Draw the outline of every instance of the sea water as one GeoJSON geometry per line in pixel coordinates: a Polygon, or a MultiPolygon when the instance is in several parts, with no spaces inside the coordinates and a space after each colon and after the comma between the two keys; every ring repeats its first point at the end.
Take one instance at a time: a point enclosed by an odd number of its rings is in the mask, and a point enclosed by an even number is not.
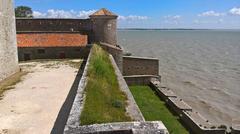
{"type": "Polygon", "coordinates": [[[213,123],[231,125],[232,121],[240,120],[240,30],[118,30],[118,44],[122,46],[125,52],[129,52],[137,56],[155,57],[159,59],[159,73],[162,77],[163,85],[169,87],[178,95],[196,110],[213,123]]]}

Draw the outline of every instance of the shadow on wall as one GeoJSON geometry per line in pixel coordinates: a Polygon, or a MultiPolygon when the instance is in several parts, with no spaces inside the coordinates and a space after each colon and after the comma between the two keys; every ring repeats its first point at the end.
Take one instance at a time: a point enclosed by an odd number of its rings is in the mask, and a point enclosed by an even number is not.
{"type": "Polygon", "coordinates": [[[54,124],[53,128],[51,132],[51,134],[62,134],[64,130],[65,125],[68,119],[69,114],[72,107],[73,102],[76,95],[77,89],[78,91],[78,86],[82,76],[86,63],[86,59],[84,59],[83,63],[82,63],[80,68],[79,69],[76,77],[71,88],[67,97],[61,108],[59,113],[58,114],[57,118],[54,124]]]}

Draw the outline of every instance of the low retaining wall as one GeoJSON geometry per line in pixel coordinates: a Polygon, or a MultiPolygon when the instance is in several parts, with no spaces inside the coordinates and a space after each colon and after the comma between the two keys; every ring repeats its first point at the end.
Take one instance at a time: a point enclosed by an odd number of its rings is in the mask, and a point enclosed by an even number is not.
{"type": "MultiPolygon", "coordinates": [[[[78,133],[82,131],[74,131],[77,130],[80,126],[80,116],[83,109],[85,96],[84,91],[85,88],[87,83],[87,73],[89,66],[89,61],[92,55],[92,51],[90,51],[89,55],[84,71],[78,87],[77,93],[72,106],[67,122],[64,129],[64,133],[68,134],[72,132],[73,131],[78,133]]],[[[145,120],[134,99],[128,87],[121,74],[121,73],[116,64],[113,57],[111,56],[110,55],[110,59],[114,68],[119,82],[120,88],[123,92],[125,92],[128,98],[128,105],[126,109],[128,114],[136,121],[145,121],[145,120]]]]}
{"type": "Polygon", "coordinates": [[[231,134],[240,134],[240,122],[237,123],[232,125],[231,130],[231,134]]]}
{"type": "Polygon", "coordinates": [[[120,71],[122,72],[123,58],[123,50],[119,47],[115,46],[102,42],[100,44],[103,49],[113,56],[114,59],[120,71]]]}
{"type": "Polygon", "coordinates": [[[71,109],[67,122],[64,129],[64,133],[69,130],[69,129],[74,128],[80,125],[80,115],[83,109],[84,103],[84,97],[85,99],[84,90],[85,89],[87,82],[87,73],[89,66],[89,62],[92,55],[92,51],[90,49],[90,52],[84,69],[83,74],[79,83],[77,92],[71,109]]]}
{"type": "Polygon", "coordinates": [[[189,105],[180,98],[173,92],[169,89],[165,87],[161,87],[160,82],[161,81],[155,80],[150,82],[150,87],[157,92],[159,96],[162,100],[166,102],[166,103],[180,118],[185,125],[195,134],[226,134],[226,128],[223,126],[217,126],[211,123],[201,115],[197,112],[192,109],[189,105]]]}
{"type": "Polygon", "coordinates": [[[97,124],[85,126],[78,126],[77,128],[70,130],[66,131],[65,134],[75,134],[79,133],[90,134],[168,134],[168,132],[166,128],[162,122],[160,121],[153,121],[151,122],[127,122],[113,123],[101,124],[97,124]]]}
{"type": "Polygon", "coordinates": [[[114,59],[112,55],[110,55],[110,59],[114,68],[115,72],[116,73],[120,88],[127,96],[128,100],[128,105],[126,109],[127,109],[127,113],[136,121],[145,121],[145,120],[138,106],[135,101],[133,96],[121,73],[118,67],[117,66],[116,61],[115,63],[114,59]]]}
{"type": "Polygon", "coordinates": [[[133,75],[129,76],[124,76],[125,81],[126,81],[129,86],[136,85],[149,85],[150,81],[154,78],[159,79],[160,81],[161,77],[160,76],[150,75],[133,75]]]}
{"type": "Polygon", "coordinates": [[[159,75],[159,60],[156,58],[139,57],[131,56],[123,56],[123,74],[124,76],[137,75],[159,75]]]}
{"type": "Polygon", "coordinates": [[[90,50],[90,47],[86,46],[87,47],[18,47],[18,55],[19,61],[31,60],[40,59],[54,59],[71,58],[87,58],[88,55],[90,50]],[[44,51],[44,53],[39,53],[39,51],[44,51]],[[27,58],[26,56],[27,54],[27,58]]]}
{"type": "Polygon", "coordinates": [[[115,46],[102,42],[100,44],[103,49],[113,56],[114,59],[120,71],[122,72],[122,67],[123,57],[122,59],[123,55],[123,50],[119,47],[115,46]]]}

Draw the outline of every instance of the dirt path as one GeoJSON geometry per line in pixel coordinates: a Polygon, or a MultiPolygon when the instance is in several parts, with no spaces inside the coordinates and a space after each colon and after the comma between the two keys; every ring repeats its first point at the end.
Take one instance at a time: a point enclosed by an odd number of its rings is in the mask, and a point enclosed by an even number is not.
{"type": "Polygon", "coordinates": [[[59,64],[59,61],[50,61],[46,62],[37,62],[25,63],[21,64],[23,69],[31,72],[24,76],[23,81],[17,84],[14,89],[5,92],[4,96],[2,100],[0,100],[0,134],[36,134],[46,134],[50,133],[55,121],[59,111],[71,87],[77,73],[77,69],[65,64],[59,64]]]}

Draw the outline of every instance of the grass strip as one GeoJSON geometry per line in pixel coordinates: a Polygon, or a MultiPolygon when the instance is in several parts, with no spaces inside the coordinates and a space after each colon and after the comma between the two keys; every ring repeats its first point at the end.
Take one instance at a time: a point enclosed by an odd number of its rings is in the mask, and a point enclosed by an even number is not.
{"type": "Polygon", "coordinates": [[[132,119],[126,114],[126,110],[125,108],[127,104],[126,102],[127,98],[125,94],[121,91],[119,86],[116,74],[109,58],[108,53],[103,50],[100,46],[94,45],[92,49],[92,55],[89,62],[89,69],[87,73],[88,81],[85,90],[86,94],[86,98],[83,110],[80,117],[80,125],[86,125],[99,123],[118,122],[126,121],[130,121],[132,119]]]}
{"type": "Polygon", "coordinates": [[[165,103],[166,102],[161,101],[159,98],[151,88],[147,86],[130,86],[130,89],[135,99],[135,100],[144,116],[147,121],[152,121],[161,120],[167,128],[170,134],[188,134],[188,132],[182,125],[179,121],[179,117],[173,115],[166,106],[165,103]]]}

